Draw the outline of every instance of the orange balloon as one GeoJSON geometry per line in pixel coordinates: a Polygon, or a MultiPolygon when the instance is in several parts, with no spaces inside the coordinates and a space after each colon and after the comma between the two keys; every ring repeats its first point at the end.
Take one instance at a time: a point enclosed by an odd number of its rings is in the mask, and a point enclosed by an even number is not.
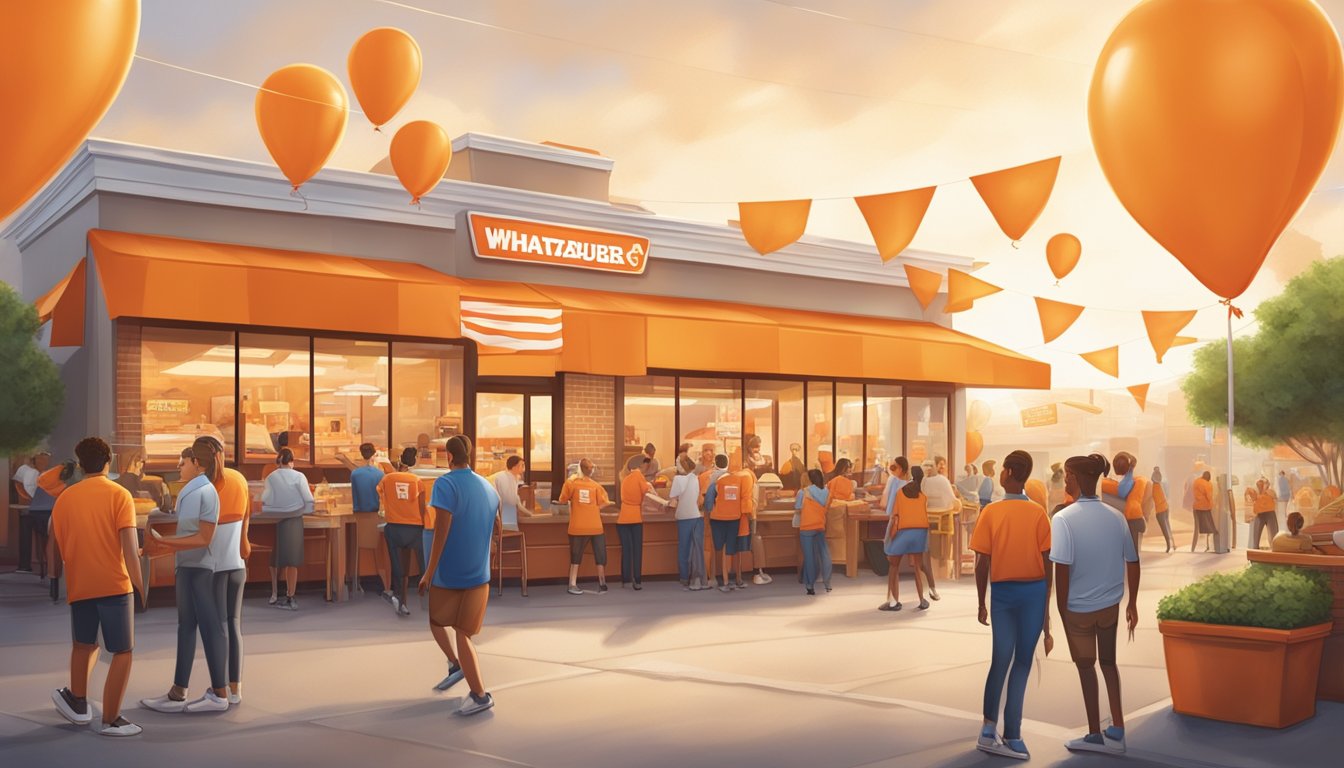
{"type": "Polygon", "coordinates": [[[1311,191],[1330,157],[1344,108],[1344,68],[1338,36],[1321,9],[1309,0],[1150,0],[1139,5],[1122,20],[1104,46],[1091,82],[1088,107],[1090,131],[1100,164],[1114,192],[1135,220],[1211,291],[1229,300],[1245,292],[1271,247],[1311,191]]]}
{"type": "Polygon", "coordinates": [[[397,28],[381,27],[370,31],[361,36],[351,48],[347,62],[350,83],[361,109],[376,130],[394,117],[410,99],[420,82],[422,71],[422,55],[418,43],[407,33],[397,28]]]}
{"type": "Polygon", "coordinates": [[[0,119],[0,219],[4,219],[37,192],[69,159],[109,108],[125,81],[137,44],[141,6],[138,0],[104,0],[100,2],[0,2],[0,104],[6,108],[6,116],[0,119]]]}
{"type": "Polygon", "coordinates": [[[277,70],[266,79],[256,96],[255,112],[258,129],[269,153],[296,190],[323,167],[341,141],[346,127],[348,106],[345,90],[335,76],[322,68],[307,64],[293,64],[277,70]]]}
{"type": "Polygon", "coordinates": [[[1048,241],[1046,250],[1048,263],[1057,280],[1061,280],[1073,270],[1079,261],[1081,253],[1081,243],[1074,235],[1066,233],[1058,233],[1048,241]]]}
{"type": "Polygon", "coordinates": [[[966,434],[967,447],[966,452],[966,463],[973,463],[981,455],[984,446],[983,435],[978,431],[968,431],[966,434]]]}
{"type": "Polygon", "coordinates": [[[418,204],[422,196],[434,188],[443,177],[450,164],[452,154],[451,141],[446,131],[437,124],[429,121],[413,121],[400,128],[392,139],[390,147],[390,160],[395,173],[405,189],[413,196],[412,204],[418,204]]]}

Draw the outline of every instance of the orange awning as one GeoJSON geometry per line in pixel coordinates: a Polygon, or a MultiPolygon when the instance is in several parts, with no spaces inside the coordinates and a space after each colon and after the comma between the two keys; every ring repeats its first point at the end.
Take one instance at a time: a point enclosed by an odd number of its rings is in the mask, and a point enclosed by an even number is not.
{"type": "Polygon", "coordinates": [[[67,275],[34,303],[41,323],[52,321],[50,347],[77,347],[83,345],[86,305],[86,260],[81,258],[67,275]]]}

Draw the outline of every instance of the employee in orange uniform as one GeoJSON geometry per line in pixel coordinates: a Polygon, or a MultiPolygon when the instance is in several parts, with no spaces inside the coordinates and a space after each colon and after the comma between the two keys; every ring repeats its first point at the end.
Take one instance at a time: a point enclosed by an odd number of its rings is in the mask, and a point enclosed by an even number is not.
{"type": "Polygon", "coordinates": [[[1251,549],[1260,549],[1261,534],[1265,528],[1269,527],[1269,541],[1272,543],[1274,537],[1278,535],[1279,529],[1276,512],[1277,499],[1267,480],[1262,478],[1257,483],[1257,494],[1252,509],[1254,516],[1250,535],[1251,549]]]}
{"type": "Polygon", "coordinates": [[[413,555],[420,568],[420,573],[424,574],[423,536],[425,520],[425,500],[421,490],[421,478],[409,471],[416,464],[418,452],[413,446],[403,449],[396,471],[385,475],[377,487],[380,504],[387,522],[384,531],[390,562],[393,594],[392,604],[398,616],[410,616],[410,611],[406,598],[410,557],[413,555]]]}
{"type": "MultiPolygon", "coordinates": [[[[824,484],[824,476],[820,469],[808,470],[809,486],[797,493],[795,509],[799,516],[800,545],[803,555],[803,580],[807,595],[814,595],[819,566],[823,566],[818,554],[825,549],[825,533],[827,509],[830,501],[830,492],[824,484]]],[[[829,572],[824,576],[829,581],[829,572]]]]}
{"type": "Polygon", "coordinates": [[[915,559],[915,580],[919,603],[919,610],[927,610],[930,604],[924,597],[923,572],[919,562],[928,550],[929,534],[928,499],[922,491],[924,473],[921,467],[911,467],[911,479],[895,492],[893,516],[888,525],[885,540],[885,552],[888,558],[891,577],[889,581],[890,600],[879,606],[881,611],[899,611],[903,608],[899,598],[899,570],[902,557],[909,555],[915,559]]]}
{"type": "MultiPolygon", "coordinates": [[[[594,464],[585,457],[580,462],[580,475],[567,481],[557,501],[570,504],[568,531],[570,546],[569,595],[582,595],[583,591],[577,587],[578,570],[582,562],[584,548],[591,548],[598,575],[598,594],[608,592],[605,573],[606,557],[606,541],[600,513],[602,508],[609,505],[610,501],[604,488],[592,478],[594,464]]],[[[641,470],[646,467],[642,461],[632,469],[632,473],[645,474],[641,470]]]]}
{"type": "Polygon", "coordinates": [[[1112,503],[1106,496],[1114,497],[1113,505],[1121,511],[1127,522],[1135,545],[1136,552],[1141,551],[1142,536],[1146,531],[1146,522],[1144,518],[1144,504],[1149,494],[1149,479],[1136,473],[1137,459],[1131,454],[1122,450],[1113,456],[1112,465],[1119,479],[1107,477],[1102,480],[1100,489],[1103,495],[1103,500],[1112,503]]]}
{"type": "MultiPolygon", "coordinates": [[[[643,529],[642,506],[644,495],[652,491],[652,485],[646,480],[644,472],[650,460],[646,455],[642,462],[621,481],[620,493],[621,501],[616,527],[622,550],[621,583],[623,588],[632,581],[634,590],[642,590],[642,569],[643,529]]],[[[677,464],[691,463],[689,456],[677,456],[677,464]]]]}
{"type": "Polygon", "coordinates": [[[1192,539],[1191,553],[1193,553],[1199,537],[1202,533],[1206,535],[1206,543],[1205,552],[1210,551],[1210,544],[1207,536],[1217,532],[1213,516],[1214,494],[1211,478],[1211,472],[1206,470],[1194,480],[1192,485],[1193,499],[1193,507],[1196,525],[1192,539]]]}
{"type": "Polygon", "coordinates": [[[1030,756],[1021,735],[1024,699],[1037,641],[1044,630],[1047,655],[1052,646],[1049,630],[1048,604],[1050,589],[1051,528],[1043,503],[1030,499],[1023,491],[1032,471],[1033,459],[1026,451],[1016,450],[1004,458],[1000,479],[1006,497],[982,509],[971,539],[970,548],[977,553],[975,571],[979,604],[977,621],[992,628],[992,659],[984,690],[983,726],[976,747],[982,751],[1025,760],[1030,756]],[[1002,737],[998,732],[999,704],[1006,680],[1008,696],[1004,705],[1002,737]],[[986,597],[992,581],[992,614],[986,606],[986,597]]]}
{"type": "Polygon", "coordinates": [[[754,505],[755,479],[751,472],[743,469],[740,464],[731,467],[729,472],[715,482],[715,503],[711,516],[711,525],[716,550],[722,549],[722,576],[718,578],[720,592],[727,592],[734,588],[745,589],[746,585],[741,576],[740,552],[750,549],[750,519],[755,513],[754,505]],[[733,571],[732,578],[724,579],[729,575],[730,557],[733,571]]]}
{"type": "MultiPolygon", "coordinates": [[[[82,440],[74,450],[86,478],[60,496],[52,513],[52,531],[67,573],[67,596],[71,613],[72,645],[69,686],[54,691],[52,697],[59,714],[77,725],[90,724],[92,717],[87,699],[88,682],[97,659],[99,635],[112,658],[104,689],[100,734],[110,736],[134,736],[143,730],[119,715],[132,664],[133,634],[133,591],[143,592],[134,506],[130,493],[106,477],[112,451],[103,440],[93,437],[82,440]]],[[[59,575],[60,561],[53,564],[59,575]]]]}
{"type": "MultiPolygon", "coordinates": [[[[826,486],[828,493],[828,506],[853,500],[855,495],[856,484],[849,476],[852,470],[852,462],[846,458],[842,458],[836,465],[836,472],[826,486]]],[[[826,592],[832,591],[831,579],[833,568],[833,563],[824,531],[819,543],[819,556],[820,570],[826,592]]]]}
{"type": "Polygon", "coordinates": [[[1169,503],[1166,498],[1166,493],[1160,480],[1154,479],[1151,486],[1155,517],[1164,537],[1167,554],[1175,548],[1169,518],[1169,503]]]}

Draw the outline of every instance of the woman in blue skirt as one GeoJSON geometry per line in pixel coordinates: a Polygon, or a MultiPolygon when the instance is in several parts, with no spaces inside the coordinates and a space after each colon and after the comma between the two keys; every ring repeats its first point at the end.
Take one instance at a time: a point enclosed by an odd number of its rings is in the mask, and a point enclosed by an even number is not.
{"type": "Polygon", "coordinates": [[[908,555],[914,556],[916,589],[919,597],[919,610],[928,610],[929,604],[925,598],[921,570],[919,565],[920,560],[929,547],[927,498],[922,492],[921,488],[924,475],[921,467],[911,467],[911,480],[895,492],[894,513],[887,529],[884,549],[889,561],[892,577],[890,581],[891,594],[889,600],[878,608],[884,611],[900,611],[903,605],[899,602],[899,570],[902,557],[908,555]]]}

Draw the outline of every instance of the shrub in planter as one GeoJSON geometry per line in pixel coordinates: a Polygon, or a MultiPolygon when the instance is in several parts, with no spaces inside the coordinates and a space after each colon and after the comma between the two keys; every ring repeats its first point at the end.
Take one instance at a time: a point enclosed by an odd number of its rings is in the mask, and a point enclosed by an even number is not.
{"type": "Polygon", "coordinates": [[[1294,724],[1313,716],[1324,640],[1330,632],[1333,595],[1327,576],[1315,570],[1255,564],[1237,573],[1211,575],[1162,599],[1158,608],[1159,628],[1162,633],[1174,711],[1219,720],[1278,728],[1294,724]]]}

